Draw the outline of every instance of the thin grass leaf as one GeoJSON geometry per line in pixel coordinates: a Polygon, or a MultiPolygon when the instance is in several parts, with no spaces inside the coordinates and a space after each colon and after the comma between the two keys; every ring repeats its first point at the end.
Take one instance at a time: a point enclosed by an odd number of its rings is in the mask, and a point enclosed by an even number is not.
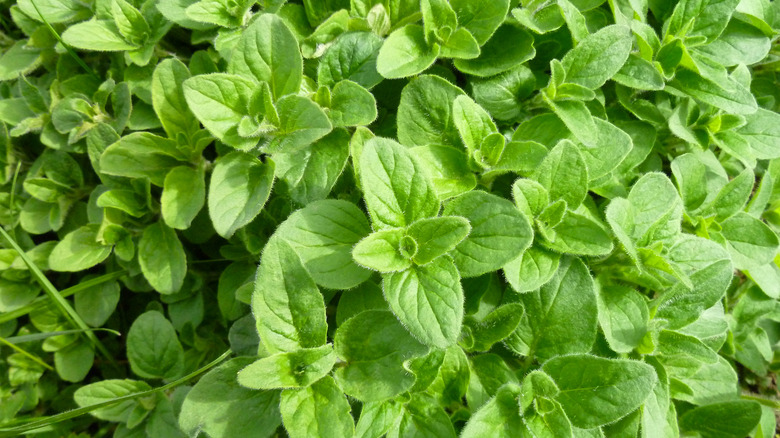
{"type": "MultiPolygon", "coordinates": [[[[60,295],[65,298],[98,285],[121,278],[127,272],[123,270],[108,273],[96,278],[91,279],[60,291],[60,295]]],[[[8,312],[0,314],[0,324],[16,319],[42,307],[49,301],[49,296],[37,298],[32,302],[18,309],[8,312]]]]}
{"type": "Polygon", "coordinates": [[[116,361],[112,355],[95,335],[91,332],[89,327],[75,310],[35,264],[30,259],[25,252],[9,234],[2,228],[0,228],[0,234],[7,239],[12,246],[18,253],[29,269],[37,281],[47,294],[55,303],[60,310],[68,320],[79,328],[83,330],[88,339],[104,357],[117,367],[116,361]]]}
{"type": "Polygon", "coordinates": [[[43,360],[19,347],[12,342],[4,338],[0,337],[0,343],[1,343],[11,348],[17,352],[25,356],[49,370],[52,371],[55,369],[43,361],[43,360]]]}

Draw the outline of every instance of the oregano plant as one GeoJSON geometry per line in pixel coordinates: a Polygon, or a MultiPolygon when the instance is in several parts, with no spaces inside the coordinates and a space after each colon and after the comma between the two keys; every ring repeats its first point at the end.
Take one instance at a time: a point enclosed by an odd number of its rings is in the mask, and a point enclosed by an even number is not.
{"type": "Polygon", "coordinates": [[[519,437],[764,438],[777,435],[780,355],[780,2],[763,0],[0,0],[0,437],[24,435],[51,437],[515,438],[519,437]]]}

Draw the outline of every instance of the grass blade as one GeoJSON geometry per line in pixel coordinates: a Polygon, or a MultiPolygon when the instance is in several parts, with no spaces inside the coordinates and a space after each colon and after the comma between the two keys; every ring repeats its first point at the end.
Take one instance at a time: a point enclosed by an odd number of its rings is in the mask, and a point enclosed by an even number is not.
{"type": "MultiPolygon", "coordinates": [[[[60,291],[60,295],[65,298],[92,287],[120,278],[127,273],[123,270],[118,270],[78,284],[60,291]]],[[[16,319],[42,307],[49,301],[49,296],[38,298],[32,302],[18,309],[0,314],[0,324],[16,319]]]]}
{"type": "Polygon", "coordinates": [[[78,328],[86,331],[84,333],[93,345],[108,361],[117,366],[116,361],[99,339],[90,331],[90,328],[48,279],[43,273],[30,259],[25,252],[9,234],[0,226],[0,233],[12,246],[16,250],[46,294],[50,297],[68,320],[78,328]]]}
{"type": "Polygon", "coordinates": [[[49,370],[52,371],[55,369],[43,361],[43,360],[19,347],[13,343],[1,337],[0,338],[0,343],[1,343],[11,348],[17,352],[25,356],[49,370]]]}
{"type": "Polygon", "coordinates": [[[101,328],[93,328],[95,329],[83,330],[79,329],[75,330],[68,330],[31,334],[6,338],[6,342],[12,344],[18,344],[43,340],[51,337],[65,335],[83,333],[87,331],[103,331],[108,332],[117,336],[121,336],[120,332],[111,329],[101,328]]]}

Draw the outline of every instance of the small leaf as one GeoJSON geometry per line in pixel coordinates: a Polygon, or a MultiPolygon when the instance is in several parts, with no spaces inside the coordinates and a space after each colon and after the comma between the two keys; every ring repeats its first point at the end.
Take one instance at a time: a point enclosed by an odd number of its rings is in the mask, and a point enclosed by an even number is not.
{"type": "Polygon", "coordinates": [[[238,383],[245,387],[253,389],[300,388],[309,386],[329,373],[336,361],[332,346],[326,345],[321,347],[304,349],[290,352],[279,353],[256,361],[241,370],[237,375],[238,383]]]}
{"type": "Polygon", "coordinates": [[[208,196],[209,215],[216,231],[224,237],[228,238],[234,234],[237,230],[251,222],[261,211],[270,194],[274,176],[274,163],[270,160],[265,163],[251,155],[240,152],[233,152],[218,159],[211,177],[208,196]]]}
{"type": "MultiPolygon", "coordinates": [[[[394,228],[392,229],[380,230],[369,235],[358,243],[352,250],[352,256],[357,263],[368,268],[384,273],[402,271],[410,267],[412,263],[409,257],[402,254],[401,246],[405,236],[405,230],[401,228],[394,228]]],[[[416,242],[412,243],[416,246],[416,242]]]]}
{"type": "Polygon", "coordinates": [[[413,223],[407,228],[406,232],[408,236],[415,240],[418,248],[412,259],[417,265],[423,265],[428,263],[440,256],[448,253],[467,237],[471,230],[471,227],[468,220],[464,218],[455,216],[447,216],[434,218],[421,219],[413,223]]]}
{"type": "Polygon", "coordinates": [[[612,25],[605,27],[583,39],[578,45],[564,56],[562,63],[566,73],[566,81],[593,89],[599,88],[619,71],[627,60],[632,47],[632,38],[628,28],[617,25],[612,25]]]}
{"type": "Polygon", "coordinates": [[[748,435],[758,423],[761,417],[761,407],[757,402],[748,400],[736,400],[732,401],[712,404],[697,407],[683,414],[680,420],[680,426],[682,430],[697,432],[703,437],[707,438],[714,437],[742,437],[748,435]]]}
{"type": "Polygon", "coordinates": [[[180,166],[171,170],[166,176],[160,201],[163,218],[168,226],[178,229],[188,229],[205,203],[206,194],[205,179],[203,171],[187,166],[180,166]]]}
{"type": "Polygon", "coordinates": [[[186,255],[182,245],[175,231],[160,221],[146,227],[138,244],[138,259],[144,276],[154,289],[163,294],[172,294],[178,292],[182,287],[187,270],[186,255]]]}
{"type": "Polygon", "coordinates": [[[414,266],[404,271],[388,274],[383,279],[384,293],[392,311],[416,339],[427,345],[440,348],[445,348],[455,343],[460,333],[463,317],[463,293],[457,268],[449,257],[440,257],[425,266],[414,266]]]}
{"type": "Polygon", "coordinates": [[[365,142],[359,163],[361,182],[365,192],[365,200],[375,228],[381,229],[406,226],[416,220],[437,215],[440,204],[433,190],[429,177],[408,149],[392,140],[376,137],[365,142]]]}
{"type": "Polygon", "coordinates": [[[98,228],[96,225],[86,225],[69,233],[60,241],[56,245],[49,256],[49,268],[55,271],[66,272],[76,272],[88,269],[104,261],[111,253],[113,247],[103,245],[97,242],[98,228]]]}
{"type": "Polygon", "coordinates": [[[149,311],[139,316],[133,323],[127,335],[127,354],[132,369],[135,374],[144,378],[162,378],[171,380],[182,375],[184,371],[184,353],[172,323],[159,312],[155,311],[149,311]]]}
{"type": "Polygon", "coordinates": [[[252,298],[252,306],[261,340],[268,350],[273,353],[295,351],[301,348],[314,348],[325,344],[327,328],[323,298],[314,282],[302,264],[300,258],[289,244],[278,238],[272,238],[265,246],[255,282],[255,288],[252,298]]]}
{"type": "Polygon", "coordinates": [[[354,421],[350,412],[351,408],[347,399],[332,377],[327,376],[308,387],[301,389],[287,389],[282,392],[280,404],[280,409],[285,429],[291,438],[303,438],[315,436],[325,438],[340,438],[354,436],[354,421]]]}
{"type": "Polygon", "coordinates": [[[267,82],[276,100],[287,94],[294,94],[298,92],[301,85],[303,69],[303,63],[297,40],[282,18],[274,14],[263,14],[243,31],[228,65],[228,72],[259,82],[267,82]]]}
{"type": "Polygon", "coordinates": [[[437,46],[428,46],[423,29],[420,25],[409,24],[395,31],[389,35],[380,49],[376,60],[377,70],[383,77],[390,79],[408,77],[422,72],[433,64],[439,52],[437,46]]]}
{"type": "Polygon", "coordinates": [[[458,197],[447,203],[443,212],[444,215],[461,216],[467,219],[471,226],[471,234],[459,244],[451,254],[462,276],[473,277],[496,270],[517,257],[530,245],[533,239],[533,231],[526,217],[508,200],[480,191],[472,191],[458,197]]]}
{"type": "Polygon", "coordinates": [[[239,123],[244,116],[249,114],[249,104],[255,84],[251,81],[240,76],[221,73],[194,76],[185,80],[182,85],[187,104],[201,123],[216,137],[227,144],[241,150],[247,150],[257,145],[257,139],[240,137],[237,130],[239,123]]]}
{"type": "Polygon", "coordinates": [[[345,361],[345,366],[337,369],[335,377],[346,393],[364,402],[384,400],[395,396],[411,388],[415,381],[414,377],[402,366],[405,360],[424,355],[428,349],[411,335],[388,310],[370,310],[358,314],[338,327],[334,340],[334,349],[341,360],[345,361]]]}

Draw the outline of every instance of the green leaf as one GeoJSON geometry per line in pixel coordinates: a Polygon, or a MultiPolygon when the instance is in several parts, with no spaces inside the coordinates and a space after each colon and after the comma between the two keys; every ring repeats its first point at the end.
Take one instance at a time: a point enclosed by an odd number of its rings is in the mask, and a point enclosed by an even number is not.
{"type": "Polygon", "coordinates": [[[329,114],[334,126],[359,126],[371,124],[377,117],[376,101],[371,93],[360,85],[349,80],[344,80],[339,82],[333,87],[329,114]]]}
{"type": "Polygon", "coordinates": [[[175,139],[180,132],[191,139],[200,128],[198,120],[187,105],[182,83],[190,78],[190,72],[182,62],[176,59],[166,59],[159,63],[153,72],[151,90],[153,107],[169,138],[175,139]]]}
{"type": "Polygon", "coordinates": [[[63,41],[70,46],[80,49],[86,50],[103,51],[127,51],[137,49],[138,45],[125,40],[116,26],[114,22],[106,20],[93,20],[95,19],[71,25],[63,32],[62,37],[63,41]]]}
{"type": "Polygon", "coordinates": [[[459,244],[451,254],[460,272],[463,277],[474,277],[497,269],[521,255],[525,249],[529,247],[533,239],[533,231],[526,217],[508,200],[480,191],[471,191],[446,203],[443,214],[449,216],[461,216],[467,219],[471,225],[471,234],[459,244]]]}
{"type": "Polygon", "coordinates": [[[74,300],[74,307],[83,320],[92,327],[99,327],[105,324],[105,323],[114,312],[120,299],[120,285],[115,281],[111,281],[85,288],[75,295],[74,300]]]}
{"type": "Polygon", "coordinates": [[[503,266],[504,277],[514,291],[522,293],[529,292],[539,288],[549,281],[558,269],[560,258],[560,254],[545,249],[536,245],[532,245],[519,257],[503,266]]]}
{"type": "Polygon", "coordinates": [[[384,77],[390,79],[408,77],[422,72],[432,65],[436,59],[439,51],[437,46],[428,46],[423,28],[419,25],[409,24],[391,33],[380,48],[376,62],[377,71],[384,77]]]}
{"type": "Polygon", "coordinates": [[[428,176],[422,167],[409,150],[392,140],[376,137],[365,142],[359,163],[361,182],[365,192],[365,200],[375,228],[381,229],[405,226],[417,220],[437,215],[440,205],[428,176]]]}
{"type": "Polygon", "coordinates": [[[172,294],[178,292],[182,287],[187,270],[186,254],[180,241],[175,231],[160,221],[146,227],[138,244],[138,259],[144,276],[154,289],[163,294],[172,294]]]}
{"type": "Polygon", "coordinates": [[[476,187],[476,177],[468,165],[468,159],[463,149],[440,145],[429,145],[411,148],[412,154],[417,157],[420,163],[430,176],[433,188],[438,198],[444,200],[472,190],[476,187]]]}
{"type": "MultiPolygon", "coordinates": [[[[107,379],[78,388],[73,395],[74,401],[81,407],[88,406],[104,402],[124,396],[152,389],[146,382],[127,379],[122,380],[118,379],[107,379]]],[[[127,400],[117,404],[97,409],[90,412],[93,416],[103,420],[115,422],[126,422],[131,412],[137,405],[137,401],[133,400],[127,400]]]]}
{"type": "Polygon", "coordinates": [[[777,236],[765,223],[746,213],[740,212],[721,223],[723,237],[728,241],[728,249],[735,268],[740,269],[747,269],[764,265],[774,259],[780,244],[777,236]]]}
{"type": "Polygon", "coordinates": [[[282,19],[274,14],[263,14],[243,31],[228,65],[228,71],[233,74],[241,76],[247,79],[268,83],[276,100],[285,95],[298,93],[301,85],[303,69],[303,64],[296,38],[282,19]]]}
{"type": "Polygon", "coordinates": [[[612,79],[618,83],[639,90],[663,90],[665,83],[663,77],[654,64],[635,54],[631,54],[618,72],[613,75],[612,79]]]}
{"type": "Polygon", "coordinates": [[[424,396],[419,395],[412,398],[412,400],[404,406],[403,414],[395,423],[387,435],[388,438],[414,437],[427,438],[454,438],[457,436],[451,421],[444,409],[429,398],[424,396]]]}
{"type": "Polygon", "coordinates": [[[294,152],[313,143],[331,132],[333,126],[322,108],[310,99],[296,95],[289,95],[278,100],[276,108],[278,112],[280,123],[277,129],[273,131],[274,136],[270,143],[264,146],[266,152],[270,153],[279,152],[294,152]]]}
{"type": "Polygon", "coordinates": [[[3,53],[0,57],[0,81],[6,81],[15,79],[21,74],[27,73],[38,67],[41,61],[41,51],[27,46],[26,40],[19,40],[3,53]]]}
{"type": "Polygon", "coordinates": [[[88,269],[104,261],[111,253],[113,247],[100,244],[97,240],[99,230],[96,225],[86,225],[69,233],[60,241],[59,241],[51,252],[48,260],[49,268],[55,271],[66,272],[76,272],[88,269]]]}
{"type": "Polygon", "coordinates": [[[449,257],[440,257],[425,266],[414,266],[404,271],[385,275],[383,281],[385,296],[393,312],[409,331],[418,339],[427,345],[443,348],[454,344],[459,336],[463,319],[463,293],[457,268],[449,257]]]}
{"type": "Polygon", "coordinates": [[[208,200],[209,215],[216,231],[224,237],[229,238],[239,229],[251,222],[261,211],[270,194],[274,177],[274,163],[268,160],[264,163],[252,155],[236,151],[219,158],[216,162],[209,187],[208,200]]]}
{"type": "Polygon", "coordinates": [[[459,28],[454,31],[444,43],[440,45],[440,49],[439,56],[443,58],[469,59],[473,59],[478,57],[480,53],[479,45],[469,31],[463,28],[459,28]]]}
{"type": "Polygon", "coordinates": [[[703,437],[742,437],[748,435],[758,423],[761,417],[761,407],[758,402],[749,400],[736,400],[726,402],[711,404],[695,408],[683,414],[680,420],[680,429],[687,431],[697,432],[703,437]]]}
{"type": "Polygon", "coordinates": [[[679,194],[667,176],[660,173],[646,173],[635,183],[625,201],[614,200],[606,209],[606,218],[618,238],[627,248],[632,247],[634,242],[640,247],[656,241],[671,242],[680,234],[680,222],[682,218],[682,204],[679,194]]]}
{"type": "Polygon", "coordinates": [[[564,123],[578,141],[589,147],[594,147],[597,145],[598,133],[595,120],[587,107],[583,102],[576,100],[561,100],[556,102],[548,101],[548,103],[555,113],[564,123]]]}
{"type": "Polygon", "coordinates": [[[140,315],[133,323],[127,335],[127,355],[132,371],[140,377],[153,379],[160,378],[171,380],[181,376],[184,372],[184,352],[172,323],[157,311],[149,311],[140,315]]]}
{"type": "Polygon", "coordinates": [[[176,142],[147,132],[136,132],[121,138],[115,143],[106,148],[100,158],[100,170],[106,174],[134,178],[147,178],[155,185],[163,187],[166,176],[170,170],[183,164],[185,159],[178,150],[176,142]]]}
{"type": "Polygon", "coordinates": [[[39,14],[47,21],[52,24],[70,22],[86,19],[92,15],[87,4],[80,2],[73,2],[66,0],[21,0],[16,4],[24,13],[34,20],[41,21],[39,14]]]}
{"type": "Polygon", "coordinates": [[[169,227],[180,229],[188,229],[204,204],[206,196],[205,177],[202,170],[186,166],[180,166],[173,169],[166,175],[160,200],[163,219],[169,227]]]}
{"type": "Polygon", "coordinates": [[[412,259],[417,265],[425,265],[440,256],[450,252],[469,235],[471,228],[468,220],[464,218],[455,216],[446,216],[444,217],[430,218],[417,220],[409,226],[406,231],[407,236],[411,237],[416,243],[418,248],[412,259]]]}
{"type": "Polygon", "coordinates": [[[255,83],[240,76],[221,73],[214,73],[195,76],[185,80],[182,85],[185,98],[190,109],[209,132],[225,143],[238,149],[245,150],[253,148],[257,143],[257,139],[241,137],[238,133],[238,125],[243,117],[249,115],[249,104],[255,83]]]}
{"type": "Polygon", "coordinates": [[[507,0],[501,0],[482,4],[469,0],[452,0],[450,3],[457,16],[458,25],[466,29],[472,34],[479,45],[485,44],[502,23],[507,15],[510,2],[507,0]]]}
{"type": "Polygon", "coordinates": [[[272,353],[296,351],[301,348],[314,348],[325,344],[327,328],[323,298],[313,280],[304,267],[299,257],[290,245],[280,238],[272,238],[265,246],[255,282],[255,288],[252,298],[252,306],[261,340],[267,349],[272,353]]]}
{"type": "Polygon", "coordinates": [[[319,380],[329,373],[337,360],[331,345],[326,345],[321,347],[303,349],[295,351],[279,353],[258,360],[239,371],[237,378],[240,385],[253,389],[300,388],[307,387],[319,380]]]}
{"type": "Polygon", "coordinates": [[[384,79],[377,71],[377,57],[383,40],[375,34],[367,32],[349,32],[343,34],[334,40],[333,44],[328,47],[321,58],[318,66],[317,77],[319,85],[330,87],[343,80],[350,80],[370,90],[384,79]]]}
{"type": "Polygon", "coordinates": [[[472,351],[488,351],[492,346],[508,337],[517,327],[520,322],[524,312],[523,306],[518,303],[510,303],[498,307],[483,319],[479,320],[470,316],[466,318],[465,323],[470,332],[467,341],[467,350],[472,351]]]}
{"type": "Polygon", "coordinates": [[[739,134],[748,140],[752,153],[759,159],[772,159],[780,157],[780,152],[777,151],[776,145],[780,138],[780,114],[759,107],[755,113],[745,115],[746,124],[736,130],[739,134]]]}
{"type": "Polygon", "coordinates": [[[411,80],[403,89],[397,113],[398,141],[405,146],[448,145],[458,145],[460,141],[459,133],[453,118],[453,102],[459,96],[464,94],[462,90],[438,76],[424,75],[411,80]]]}
{"type": "Polygon", "coordinates": [[[474,438],[488,436],[499,438],[508,438],[516,436],[518,430],[526,430],[517,405],[517,397],[520,392],[520,386],[508,384],[499,389],[496,395],[476,412],[468,421],[461,434],[462,438],[474,438]]]}
{"type": "Polygon", "coordinates": [[[568,210],[564,212],[560,222],[550,228],[543,224],[536,223],[539,228],[539,235],[543,238],[541,242],[548,248],[554,251],[572,254],[597,256],[609,254],[613,249],[613,241],[605,225],[601,220],[596,218],[582,205],[577,211],[568,210]]]}
{"type": "Polygon", "coordinates": [[[750,115],[757,111],[756,101],[750,90],[738,82],[732,79],[720,84],[714,82],[688,70],[682,69],[676,72],[675,78],[669,85],[677,89],[691,97],[730,113],[744,115],[750,115]]]}
{"type": "Polygon", "coordinates": [[[490,77],[511,69],[531,59],[537,54],[533,45],[534,40],[530,33],[513,24],[504,23],[498,28],[493,35],[482,47],[479,56],[473,59],[457,59],[454,63],[455,67],[461,72],[480,77],[490,77]],[[506,41],[512,41],[512,44],[506,44],[506,41]]]}
{"type": "Polygon", "coordinates": [[[721,221],[732,216],[744,208],[747,203],[752,191],[755,180],[752,169],[747,168],[738,175],[721,189],[713,201],[712,206],[716,213],[716,220],[721,221]]]}
{"type": "Polygon", "coordinates": [[[524,65],[518,65],[513,68],[498,75],[486,78],[474,78],[470,83],[475,101],[484,108],[497,120],[512,120],[521,115],[522,101],[529,96],[535,86],[535,79],[530,69],[524,65]]]}
{"type": "Polygon", "coordinates": [[[546,362],[542,368],[558,385],[560,392],[557,398],[574,426],[582,428],[593,428],[619,420],[641,405],[651,392],[658,379],[655,370],[650,366],[641,362],[626,359],[614,360],[581,354],[557,357],[546,362]]]}
{"type": "Polygon", "coordinates": [[[112,0],[111,5],[111,10],[116,27],[125,40],[139,45],[143,45],[144,41],[149,35],[151,30],[148,24],[139,10],[125,0],[112,0]]]}
{"type": "Polygon", "coordinates": [[[355,437],[364,438],[379,438],[388,432],[394,423],[401,415],[403,411],[403,403],[392,401],[382,402],[372,402],[364,403],[356,429],[355,437]]]}
{"type": "Polygon", "coordinates": [[[683,273],[689,277],[692,288],[687,287],[683,282],[678,282],[666,291],[659,299],[654,318],[668,320],[667,328],[674,329],[684,326],[696,320],[703,311],[711,307],[721,300],[733,276],[733,267],[728,253],[719,245],[709,240],[693,236],[688,236],[680,239],[670,250],[669,258],[683,269],[683,273]]]}
{"type": "Polygon", "coordinates": [[[411,388],[415,381],[414,377],[402,366],[407,359],[424,355],[428,351],[426,347],[409,334],[390,312],[383,310],[370,310],[358,314],[338,327],[334,340],[334,348],[339,358],[345,362],[345,366],[338,368],[335,375],[337,381],[347,394],[365,402],[385,400],[411,388]]]}
{"type": "Polygon", "coordinates": [[[352,256],[357,263],[370,269],[385,273],[401,271],[407,269],[412,265],[411,256],[406,251],[406,247],[413,247],[413,252],[417,253],[418,245],[414,240],[409,241],[403,228],[395,228],[377,231],[371,234],[359,242],[355,246],[352,250],[352,256]]]}
{"type": "Polygon", "coordinates": [[[301,438],[315,436],[326,438],[338,438],[354,436],[354,421],[350,413],[351,408],[346,398],[335,382],[332,377],[327,376],[309,387],[302,389],[287,389],[282,392],[280,404],[280,409],[285,429],[291,438],[301,438]]]}
{"type": "Polygon", "coordinates": [[[562,354],[584,353],[589,351],[596,339],[597,319],[597,302],[594,282],[586,266],[578,259],[565,258],[561,262],[559,268],[551,280],[538,290],[520,295],[517,300],[525,306],[525,313],[522,321],[512,337],[507,341],[514,350],[525,355],[537,357],[542,360],[562,354]]]}
{"type": "Polygon", "coordinates": [[[290,197],[299,204],[304,205],[326,198],[333,188],[348,162],[350,137],[347,131],[343,129],[335,129],[329,134],[308,146],[295,152],[274,154],[274,159],[277,177],[287,183],[290,197]]]}
{"type": "Polygon", "coordinates": [[[627,60],[632,47],[632,35],[627,27],[615,25],[605,27],[583,39],[580,43],[563,57],[562,64],[566,73],[566,82],[577,84],[588,88],[595,89],[601,87],[605,82],[613,77],[623,66],[627,60]]]}
{"type": "Polygon", "coordinates": [[[263,438],[272,436],[281,423],[279,408],[279,391],[261,391],[245,388],[239,385],[236,378],[237,373],[255,360],[251,357],[239,357],[231,360],[210,371],[201,378],[187,394],[181,406],[179,421],[180,428],[191,436],[203,432],[214,438],[227,438],[239,435],[263,438]],[[252,415],[245,414],[252,411],[252,415]]]}
{"type": "Polygon", "coordinates": [[[598,315],[599,323],[610,347],[614,351],[620,353],[629,353],[641,343],[648,329],[649,313],[647,303],[644,297],[636,291],[628,287],[616,285],[609,285],[598,288],[598,315]]]}
{"type": "Polygon", "coordinates": [[[594,118],[596,133],[596,143],[594,147],[586,147],[580,148],[588,170],[588,176],[590,181],[607,176],[611,172],[621,166],[624,159],[628,159],[629,155],[634,147],[634,142],[630,135],[610,122],[598,118],[594,118]]]}
{"type": "Polygon", "coordinates": [[[364,213],[353,204],[342,200],[324,200],[311,203],[304,208],[293,213],[280,225],[275,234],[277,238],[284,240],[297,252],[307,270],[317,284],[332,289],[350,289],[368,279],[372,272],[355,263],[352,258],[352,249],[358,241],[367,236],[371,230],[364,213]]]}
{"type": "Polygon", "coordinates": [[[562,199],[566,202],[568,207],[573,210],[581,204],[587,195],[588,181],[588,171],[582,155],[579,150],[572,142],[562,141],[552,149],[539,166],[535,173],[536,180],[546,189],[551,201],[562,199]]]}
{"type": "Polygon", "coordinates": [[[424,27],[426,41],[430,44],[439,41],[445,40],[452,35],[457,26],[457,18],[455,12],[449,4],[449,2],[444,0],[420,0],[420,6],[424,27]]]}
{"type": "Polygon", "coordinates": [[[57,373],[62,380],[70,382],[80,382],[86,377],[92,367],[95,357],[95,353],[92,347],[87,342],[77,342],[55,352],[54,357],[55,365],[57,373]]]}
{"type": "Polygon", "coordinates": [[[454,100],[452,106],[452,113],[453,121],[463,143],[471,154],[478,150],[484,138],[499,131],[487,112],[466,95],[459,95],[454,100]]]}

